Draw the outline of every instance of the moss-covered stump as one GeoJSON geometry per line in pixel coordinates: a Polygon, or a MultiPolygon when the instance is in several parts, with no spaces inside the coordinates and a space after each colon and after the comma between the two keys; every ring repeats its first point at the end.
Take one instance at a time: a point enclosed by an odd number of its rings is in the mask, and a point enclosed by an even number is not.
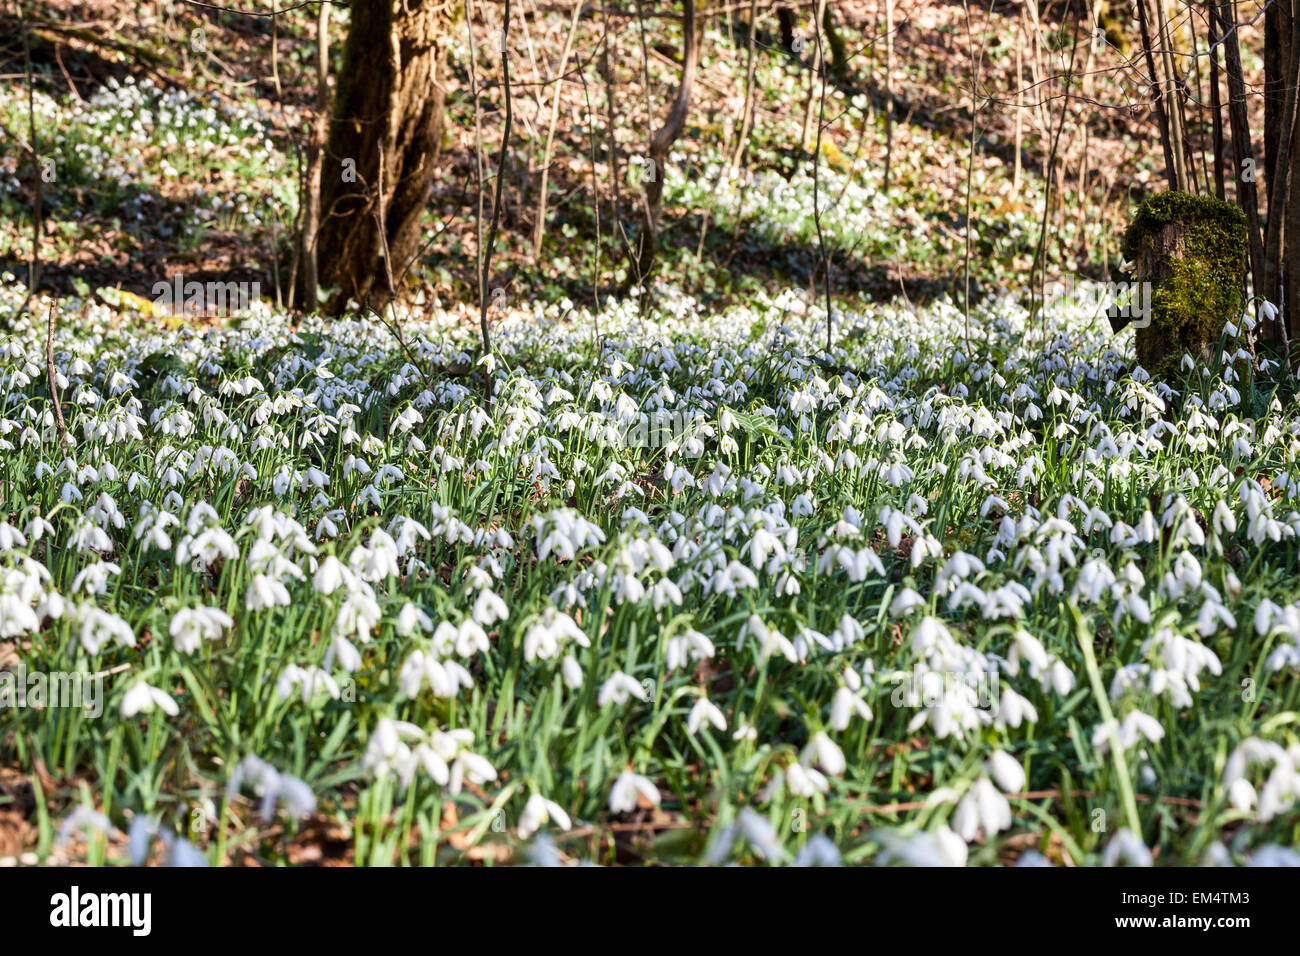
{"type": "Polygon", "coordinates": [[[1151,282],[1149,324],[1136,329],[1136,346],[1139,363],[1154,376],[1162,377],[1175,370],[1184,353],[1209,361],[1227,321],[1236,321],[1244,305],[1244,281],[1247,262],[1247,231],[1244,213],[1236,206],[1210,197],[1169,191],[1142,202],[1125,234],[1122,247],[1125,259],[1134,263],[1133,280],[1151,282]]]}

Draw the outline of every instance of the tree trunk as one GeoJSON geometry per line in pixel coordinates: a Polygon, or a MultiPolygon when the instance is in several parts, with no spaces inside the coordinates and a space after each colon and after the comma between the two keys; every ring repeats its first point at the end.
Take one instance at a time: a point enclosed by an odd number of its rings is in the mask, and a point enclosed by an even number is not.
{"type": "Polygon", "coordinates": [[[319,270],[322,284],[340,289],[329,310],[340,313],[349,299],[378,308],[396,292],[388,287],[388,275],[399,279],[419,246],[421,218],[431,189],[443,123],[444,90],[441,84],[449,31],[458,9],[455,0],[356,0],[338,81],[321,187],[322,220],[318,241],[319,270]]]}
{"type": "Polygon", "coordinates": [[[305,195],[303,228],[300,237],[299,261],[303,264],[301,303],[305,311],[314,312],[318,307],[319,281],[317,263],[317,246],[320,223],[322,167],[329,126],[328,43],[328,5],[322,3],[318,12],[317,55],[318,85],[317,92],[317,105],[307,149],[307,175],[303,191],[305,195]]]}
{"type": "Polygon", "coordinates": [[[790,7],[778,7],[776,11],[780,30],[780,41],[782,49],[789,53],[794,53],[794,41],[795,13],[790,7]]]}
{"type": "Polygon", "coordinates": [[[1211,100],[1215,195],[1219,200],[1226,200],[1226,183],[1225,170],[1227,159],[1223,122],[1221,94],[1221,77],[1220,58],[1218,48],[1220,40],[1217,24],[1218,19],[1213,2],[1209,9],[1208,37],[1211,50],[1210,96],[1211,100]]]}
{"type": "Polygon", "coordinates": [[[1133,279],[1141,285],[1139,305],[1143,321],[1135,323],[1137,360],[1156,379],[1177,376],[1184,353],[1200,364],[1211,361],[1225,322],[1236,321],[1244,302],[1242,292],[1248,256],[1246,216],[1237,207],[1210,197],[1169,191],[1142,202],[1124,237],[1124,257],[1135,264],[1133,279]]]}
{"type": "MultiPolygon", "coordinates": [[[[1300,45],[1295,34],[1300,27],[1300,19],[1287,15],[1285,25],[1290,30],[1285,69],[1288,77],[1280,110],[1274,113],[1271,127],[1266,127],[1266,137],[1272,137],[1273,141],[1265,144],[1269,151],[1267,158],[1269,166],[1267,224],[1264,248],[1265,264],[1265,287],[1261,294],[1275,304],[1285,305],[1285,293],[1280,286],[1281,266],[1285,253],[1299,238],[1283,230],[1290,217],[1287,208],[1293,204],[1290,194],[1290,181],[1294,159],[1291,153],[1298,103],[1295,76],[1300,69],[1300,45]]],[[[1281,339],[1280,330],[1270,330],[1276,339],[1281,339]]]]}
{"type": "Polygon", "coordinates": [[[629,273],[628,285],[635,280],[643,285],[642,295],[643,300],[650,281],[650,271],[658,251],[664,173],[669,152],[684,130],[698,57],[698,49],[694,0],[684,0],[683,34],[684,38],[683,71],[675,99],[665,122],[654,135],[650,144],[648,163],[643,170],[645,193],[641,230],[638,241],[635,269],[629,273]]]}
{"type": "Polygon", "coordinates": [[[1144,54],[1147,66],[1148,75],[1152,90],[1152,104],[1156,117],[1166,164],[1166,174],[1172,191],[1181,190],[1180,167],[1172,146],[1173,141],[1171,123],[1175,118],[1168,115],[1164,105],[1164,95],[1165,85],[1161,75],[1157,70],[1154,54],[1154,40],[1149,22],[1146,0],[1135,0],[1139,21],[1144,54]]]}
{"type": "Polygon", "coordinates": [[[1285,106],[1287,85],[1286,69],[1289,59],[1292,28],[1289,0],[1275,0],[1265,11],[1263,57],[1265,70],[1264,87],[1264,171],[1266,180],[1269,184],[1273,182],[1282,129],[1282,116],[1285,106]]]}
{"type": "Polygon", "coordinates": [[[1219,0],[1215,7],[1218,17],[1218,34],[1224,38],[1225,70],[1229,94],[1228,103],[1237,205],[1244,211],[1247,221],[1250,268],[1254,295],[1261,295],[1266,287],[1263,243],[1258,206],[1256,174],[1247,109],[1247,97],[1232,4],[1226,0],[1219,0]]]}

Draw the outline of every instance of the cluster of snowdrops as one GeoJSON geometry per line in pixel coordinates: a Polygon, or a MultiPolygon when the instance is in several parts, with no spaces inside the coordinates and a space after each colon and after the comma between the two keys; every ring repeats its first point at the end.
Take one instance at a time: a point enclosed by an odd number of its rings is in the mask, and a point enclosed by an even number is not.
{"type": "Polygon", "coordinates": [[[484,357],[472,327],[443,309],[297,323],[262,306],[220,328],[176,327],[66,300],[52,348],[64,433],[50,399],[45,340],[48,305],[11,283],[0,290],[0,309],[13,330],[0,349],[0,649],[31,672],[89,674],[104,680],[107,707],[10,707],[0,737],[2,760],[38,781],[39,856],[114,862],[228,863],[238,851],[278,863],[312,819],[332,822],[357,863],[492,861],[977,865],[1294,864],[1300,772],[1300,604],[1296,597],[1300,415],[1287,371],[1251,353],[1251,320],[1228,329],[1214,363],[1188,362],[1179,382],[1153,382],[1102,319],[1064,304],[1040,322],[1006,296],[967,317],[943,302],[918,312],[906,303],[835,315],[826,352],[826,314],[794,292],[715,315],[668,288],[647,312],[616,302],[598,313],[547,308],[495,318],[493,351],[484,357]]]}

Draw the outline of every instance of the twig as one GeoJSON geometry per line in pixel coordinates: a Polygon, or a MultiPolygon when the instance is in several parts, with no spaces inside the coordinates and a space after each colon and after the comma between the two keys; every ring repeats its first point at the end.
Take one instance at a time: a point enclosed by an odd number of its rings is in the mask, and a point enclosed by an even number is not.
{"type": "MultiPolygon", "coordinates": [[[[502,39],[502,64],[504,91],[504,126],[495,182],[492,215],[483,260],[480,289],[480,323],[484,357],[491,355],[491,345],[487,319],[488,305],[488,287],[492,254],[499,225],[503,192],[503,183],[513,117],[509,73],[508,33],[511,15],[510,0],[505,0],[503,16],[502,39]]],[[[492,371],[490,366],[487,370],[486,399],[490,405],[492,398],[492,371]]]]}
{"type": "Polygon", "coordinates": [[[48,315],[46,349],[48,384],[61,444],[66,455],[68,442],[66,425],[62,412],[57,386],[53,347],[56,322],[56,307],[52,302],[48,315]]]}
{"type": "MultiPolygon", "coordinates": [[[[561,96],[563,86],[562,81],[557,81],[553,97],[548,131],[542,158],[537,215],[534,232],[533,251],[534,259],[540,254],[544,234],[547,202],[547,193],[551,156],[560,108],[561,96]]],[[[566,66],[578,26],[582,5],[581,0],[575,0],[570,26],[564,42],[560,63],[561,71],[566,66]]]]}
{"type": "Polygon", "coordinates": [[[315,4],[333,5],[347,7],[347,3],[340,0],[307,0],[285,7],[272,10],[268,12],[251,11],[204,2],[200,0],[182,0],[192,6],[240,15],[258,18],[274,18],[282,14],[315,4]]]}
{"type": "Polygon", "coordinates": [[[598,356],[602,349],[599,318],[600,253],[601,249],[600,234],[600,200],[596,168],[596,143],[594,121],[590,97],[585,75],[585,66],[581,65],[581,54],[577,53],[580,64],[578,74],[582,83],[586,108],[586,118],[591,156],[592,193],[595,218],[595,237],[593,257],[593,294],[595,305],[593,313],[593,323],[595,327],[597,352],[598,356]]]}

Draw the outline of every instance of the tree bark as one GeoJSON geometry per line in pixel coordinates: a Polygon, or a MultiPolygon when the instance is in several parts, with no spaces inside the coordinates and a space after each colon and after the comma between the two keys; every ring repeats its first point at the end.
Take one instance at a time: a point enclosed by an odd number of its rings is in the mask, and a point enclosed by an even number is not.
{"type": "Polygon", "coordinates": [[[782,49],[789,53],[794,53],[794,38],[795,16],[794,10],[788,7],[777,7],[777,13],[780,31],[780,41],[782,49]]]}
{"type": "Polygon", "coordinates": [[[1254,161],[1247,110],[1247,97],[1232,4],[1229,0],[1219,0],[1215,6],[1218,16],[1218,34],[1224,37],[1225,71],[1229,95],[1228,102],[1237,204],[1245,213],[1247,220],[1249,259],[1254,294],[1261,295],[1266,286],[1263,243],[1258,206],[1256,175],[1254,170],[1245,168],[1246,160],[1254,161]]]}
{"type": "Polygon", "coordinates": [[[648,285],[650,270],[657,255],[664,173],[669,152],[684,130],[698,59],[698,49],[694,0],[684,0],[683,34],[684,38],[683,70],[675,98],[665,122],[652,137],[649,150],[650,178],[646,181],[641,233],[638,238],[636,268],[629,276],[629,281],[638,281],[648,285]]]}
{"type": "Polygon", "coordinates": [[[1292,28],[1289,0],[1275,0],[1265,12],[1264,33],[1265,40],[1263,54],[1265,72],[1264,85],[1264,169],[1266,181],[1271,184],[1274,177],[1280,141],[1287,86],[1286,69],[1289,59],[1292,28]]]}
{"type": "Polygon", "coordinates": [[[318,14],[317,53],[318,83],[316,112],[308,144],[303,227],[300,237],[299,259],[303,267],[302,279],[303,287],[301,300],[306,311],[313,312],[318,308],[319,281],[317,263],[317,244],[320,225],[322,166],[329,124],[328,45],[328,4],[321,4],[318,14]]]}
{"type": "Polygon", "coordinates": [[[1176,159],[1176,155],[1172,147],[1172,134],[1171,123],[1174,118],[1167,114],[1164,104],[1164,83],[1157,69],[1154,57],[1154,41],[1148,20],[1148,11],[1145,0],[1135,0],[1139,21],[1144,54],[1147,66],[1149,81],[1152,87],[1152,103],[1155,113],[1166,164],[1166,173],[1171,189],[1177,191],[1181,189],[1180,174],[1180,166],[1176,159]]]}
{"type": "Polygon", "coordinates": [[[387,274],[400,278],[419,247],[421,218],[432,187],[443,124],[444,89],[441,83],[449,32],[458,8],[455,0],[356,0],[336,92],[321,189],[322,219],[317,246],[321,283],[339,290],[328,309],[340,313],[350,297],[363,306],[382,307],[397,291],[388,288],[387,274]],[[382,261],[386,247],[391,260],[387,269],[382,261]],[[349,176],[349,159],[355,164],[355,177],[349,176]],[[378,167],[382,156],[385,165],[381,178],[378,167]],[[385,236],[378,235],[382,219],[385,236]]]}
{"type": "Polygon", "coordinates": [[[1288,206],[1292,205],[1289,188],[1293,162],[1291,149],[1296,121],[1298,98],[1294,77],[1300,69],[1300,45],[1295,34],[1300,25],[1300,18],[1288,16],[1285,22],[1291,33],[1286,62],[1287,75],[1292,78],[1285,84],[1285,92],[1281,110],[1274,115],[1274,127],[1266,130],[1266,135],[1274,138],[1273,152],[1268,156],[1269,162],[1267,227],[1264,250],[1265,274],[1265,287],[1261,294],[1275,304],[1285,304],[1284,292],[1280,287],[1280,267],[1285,251],[1300,238],[1283,231],[1283,227],[1288,218],[1288,206]]]}

